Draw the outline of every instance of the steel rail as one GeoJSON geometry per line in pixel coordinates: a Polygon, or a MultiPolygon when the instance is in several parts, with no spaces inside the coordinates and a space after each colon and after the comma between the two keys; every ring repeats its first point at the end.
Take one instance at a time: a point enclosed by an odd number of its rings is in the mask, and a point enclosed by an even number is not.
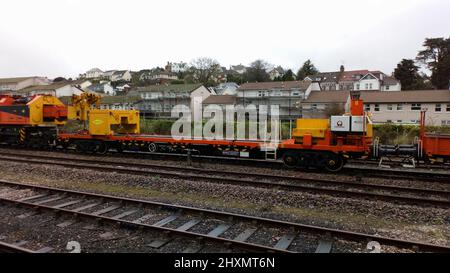
{"type": "MultiPolygon", "coordinates": [[[[183,179],[192,179],[218,183],[261,187],[268,188],[274,188],[293,191],[300,191],[349,197],[364,198],[370,198],[376,200],[382,200],[396,202],[404,202],[412,204],[427,204],[446,207],[450,207],[450,199],[445,199],[427,198],[421,197],[400,195],[396,194],[387,194],[359,191],[339,189],[327,188],[322,187],[293,184],[278,183],[232,178],[228,177],[210,176],[194,174],[167,172],[159,170],[152,170],[132,169],[120,167],[124,163],[117,163],[116,167],[101,166],[102,162],[87,160],[90,164],[77,164],[66,162],[51,162],[9,157],[0,157],[0,160],[7,160],[16,162],[36,164],[48,164],[72,168],[90,169],[105,172],[112,172],[139,175],[158,175],[168,177],[173,177],[183,179]],[[93,164],[100,164],[94,166],[93,164]]],[[[413,188],[404,188],[393,186],[380,186],[379,190],[383,189],[398,190],[421,192],[421,189],[413,188]]],[[[425,189],[422,193],[427,194],[434,193],[449,196],[447,191],[425,189]]],[[[74,162],[83,160],[60,158],[57,160],[68,160],[74,162]]],[[[356,186],[377,188],[375,185],[367,186],[364,184],[359,184],[356,186]]],[[[330,183],[337,182],[332,180],[330,183]]]]}
{"type": "MultiPolygon", "coordinates": [[[[371,240],[388,245],[411,249],[417,249],[425,251],[440,252],[450,252],[450,246],[431,244],[426,242],[412,241],[356,232],[323,227],[290,222],[266,218],[215,210],[198,208],[144,200],[93,193],[42,186],[0,180],[0,184],[13,187],[25,188],[63,194],[64,195],[78,195],[82,197],[96,198],[116,202],[121,204],[128,203],[136,205],[142,205],[181,211],[198,214],[249,222],[263,224],[268,226],[307,231],[315,234],[328,235],[332,235],[339,238],[361,242],[367,242],[367,240],[371,240]]],[[[175,229],[145,224],[109,217],[74,211],[62,208],[55,208],[55,207],[4,198],[0,198],[1,201],[8,202],[29,207],[61,212],[88,218],[101,220],[131,226],[139,227],[161,231],[188,237],[196,238],[201,237],[211,241],[233,245],[245,249],[275,252],[290,252],[287,250],[283,250],[271,247],[205,235],[198,233],[184,231],[182,232],[175,229]]]]}

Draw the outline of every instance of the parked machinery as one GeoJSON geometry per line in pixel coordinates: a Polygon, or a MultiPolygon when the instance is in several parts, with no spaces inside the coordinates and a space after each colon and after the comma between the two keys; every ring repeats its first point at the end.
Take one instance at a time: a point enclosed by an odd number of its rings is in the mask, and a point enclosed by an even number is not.
{"type": "Polygon", "coordinates": [[[60,100],[53,96],[45,95],[40,95],[31,97],[9,96],[0,96],[0,142],[5,142],[9,144],[20,144],[29,147],[45,147],[54,142],[57,136],[57,127],[65,124],[68,117],[67,108],[60,100]]]}
{"type": "Polygon", "coordinates": [[[348,158],[358,158],[369,154],[372,141],[372,123],[369,117],[363,112],[363,101],[359,99],[358,95],[355,93],[350,102],[350,112],[346,114],[337,116],[331,116],[330,119],[297,119],[297,125],[292,134],[293,139],[283,141],[280,145],[280,151],[283,161],[288,166],[323,167],[330,171],[340,171],[348,158]]]}

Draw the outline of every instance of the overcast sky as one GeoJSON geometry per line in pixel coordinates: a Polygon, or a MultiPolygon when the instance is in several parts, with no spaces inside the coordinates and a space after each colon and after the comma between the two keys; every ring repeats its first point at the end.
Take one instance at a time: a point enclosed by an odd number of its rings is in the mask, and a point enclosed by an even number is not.
{"type": "Polygon", "coordinates": [[[296,70],[309,57],[321,71],[336,71],[342,63],[347,70],[355,69],[381,70],[389,75],[401,58],[414,58],[420,49],[425,37],[450,37],[450,0],[320,0],[316,1],[290,0],[166,0],[162,1],[132,0],[2,0],[0,20],[0,77],[40,75],[51,77],[62,76],[73,77],[91,68],[137,70],[165,65],[167,61],[190,61],[194,58],[204,56],[215,58],[224,66],[235,64],[247,64],[260,57],[271,63],[296,70]]]}

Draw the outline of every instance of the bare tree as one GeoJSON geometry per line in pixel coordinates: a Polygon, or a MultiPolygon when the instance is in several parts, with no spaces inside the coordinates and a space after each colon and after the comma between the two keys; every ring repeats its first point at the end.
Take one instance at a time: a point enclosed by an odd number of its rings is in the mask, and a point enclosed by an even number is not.
{"type": "Polygon", "coordinates": [[[261,59],[258,59],[250,64],[250,66],[244,76],[247,81],[252,82],[263,82],[270,81],[270,77],[266,70],[269,70],[273,66],[265,61],[261,59]]]}
{"type": "Polygon", "coordinates": [[[201,58],[194,59],[191,63],[191,72],[195,80],[205,85],[210,85],[214,82],[221,72],[221,67],[218,61],[214,59],[206,57],[199,57],[201,58]]]}

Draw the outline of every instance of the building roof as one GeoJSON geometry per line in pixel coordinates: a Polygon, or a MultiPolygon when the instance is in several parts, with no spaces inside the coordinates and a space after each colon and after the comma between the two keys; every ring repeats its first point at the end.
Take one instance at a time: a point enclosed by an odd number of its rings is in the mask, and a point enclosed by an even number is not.
{"type": "Polygon", "coordinates": [[[284,82],[265,82],[249,83],[245,83],[241,85],[238,89],[239,91],[258,90],[270,90],[274,89],[285,90],[297,89],[306,90],[309,86],[312,83],[309,81],[288,81],[284,82]]]}
{"type": "Polygon", "coordinates": [[[133,90],[133,91],[144,92],[191,92],[197,89],[203,85],[201,84],[173,84],[171,85],[151,85],[143,87],[138,87],[133,90]]]}
{"type": "Polygon", "coordinates": [[[98,68],[93,68],[89,70],[88,69],[87,73],[96,72],[104,72],[98,68]]]}
{"type": "Polygon", "coordinates": [[[62,82],[57,82],[47,85],[39,85],[31,86],[18,90],[20,92],[42,91],[50,91],[55,90],[68,85],[73,85],[73,83],[68,81],[60,81],[62,82]]]}
{"type": "Polygon", "coordinates": [[[419,103],[450,102],[450,90],[414,90],[412,91],[361,91],[361,99],[366,103],[419,103]]]}
{"type": "Polygon", "coordinates": [[[36,76],[32,76],[30,77],[21,77],[5,78],[0,78],[0,84],[13,84],[18,83],[25,80],[33,78],[40,78],[36,76]]]}
{"type": "MultiPolygon", "coordinates": [[[[412,90],[410,91],[360,91],[360,98],[366,103],[450,103],[450,90],[412,90]]],[[[312,91],[305,101],[307,103],[327,103],[340,102],[345,103],[349,97],[350,91],[312,91]]]]}
{"type": "Polygon", "coordinates": [[[230,95],[212,95],[208,97],[203,101],[203,104],[230,104],[234,105],[236,102],[236,96],[230,95]]]}
{"type": "Polygon", "coordinates": [[[100,104],[106,104],[125,103],[130,103],[134,104],[139,102],[142,99],[138,96],[127,96],[123,95],[125,96],[107,96],[101,97],[100,102],[100,104]]]}
{"type": "Polygon", "coordinates": [[[386,85],[395,85],[399,83],[399,81],[393,77],[388,76],[384,76],[383,80],[383,84],[386,85]]]}
{"type": "Polygon", "coordinates": [[[312,91],[304,102],[309,103],[344,103],[348,100],[350,93],[349,91],[312,91]]]}

